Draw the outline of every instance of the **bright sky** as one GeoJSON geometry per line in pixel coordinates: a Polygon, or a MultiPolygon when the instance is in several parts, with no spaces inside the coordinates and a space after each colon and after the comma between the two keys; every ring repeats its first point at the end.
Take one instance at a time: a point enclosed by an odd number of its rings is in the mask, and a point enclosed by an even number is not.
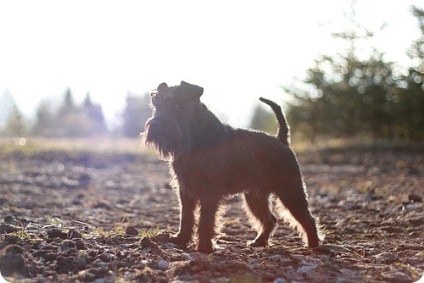
{"type": "MultiPolygon", "coordinates": [[[[50,98],[61,99],[66,88],[70,87],[77,102],[81,102],[86,94],[90,92],[92,100],[102,104],[106,116],[112,124],[117,112],[123,108],[127,91],[141,94],[154,88],[160,83],[177,84],[182,80],[203,86],[205,90],[203,100],[211,109],[237,126],[245,126],[258,97],[263,96],[280,101],[285,98],[281,86],[289,86],[295,77],[302,78],[319,54],[334,54],[340,47],[331,38],[331,32],[342,31],[346,25],[345,12],[350,12],[351,0],[292,1],[271,0],[191,1],[142,1],[72,0],[7,1],[0,0],[0,98],[7,88],[27,117],[32,117],[40,100],[50,98]]],[[[379,34],[375,43],[380,50],[386,51],[388,60],[407,62],[405,51],[419,35],[416,19],[410,13],[411,4],[423,8],[422,0],[357,0],[355,6],[358,19],[371,30],[376,30],[385,22],[388,26],[379,34]]]]}

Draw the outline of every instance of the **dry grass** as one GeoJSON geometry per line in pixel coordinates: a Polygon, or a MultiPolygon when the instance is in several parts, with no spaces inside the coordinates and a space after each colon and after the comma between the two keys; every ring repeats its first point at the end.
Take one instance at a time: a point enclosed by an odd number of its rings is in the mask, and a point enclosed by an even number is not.
{"type": "Polygon", "coordinates": [[[70,152],[106,153],[127,154],[150,154],[150,150],[141,145],[140,139],[136,139],[109,137],[83,138],[55,138],[53,139],[33,137],[27,138],[0,138],[0,153],[5,153],[20,152],[27,153],[59,151],[70,152]]]}
{"type": "MultiPolygon", "coordinates": [[[[74,138],[48,138],[30,137],[28,138],[0,138],[0,153],[6,153],[19,152],[31,154],[37,152],[53,152],[51,151],[82,153],[101,153],[124,154],[154,154],[151,150],[143,146],[140,139],[134,138],[134,139],[119,137],[74,138]]],[[[379,140],[363,137],[356,137],[354,138],[317,138],[313,140],[309,140],[294,138],[291,144],[295,151],[300,154],[310,151],[316,151],[329,149],[338,150],[372,150],[402,148],[423,148],[424,144],[419,144],[406,141],[397,141],[379,140]]]]}
{"type": "Polygon", "coordinates": [[[292,146],[296,152],[301,153],[311,151],[316,151],[329,149],[336,150],[367,150],[396,149],[407,148],[412,149],[417,148],[421,148],[424,146],[421,142],[421,144],[403,140],[393,140],[375,139],[367,137],[339,138],[325,138],[321,137],[313,140],[302,140],[295,138],[292,142],[292,146]]]}

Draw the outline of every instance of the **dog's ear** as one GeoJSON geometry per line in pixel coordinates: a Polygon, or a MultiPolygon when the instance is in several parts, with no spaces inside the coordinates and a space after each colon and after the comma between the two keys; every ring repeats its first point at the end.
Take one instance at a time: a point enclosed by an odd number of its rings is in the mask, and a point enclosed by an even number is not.
{"type": "Polygon", "coordinates": [[[164,82],[160,84],[157,88],[157,92],[165,92],[169,89],[168,85],[164,82]]]}
{"type": "Polygon", "coordinates": [[[183,81],[181,81],[180,87],[182,92],[187,94],[190,98],[195,98],[199,99],[201,95],[202,95],[204,90],[202,87],[195,85],[193,85],[183,81]]]}

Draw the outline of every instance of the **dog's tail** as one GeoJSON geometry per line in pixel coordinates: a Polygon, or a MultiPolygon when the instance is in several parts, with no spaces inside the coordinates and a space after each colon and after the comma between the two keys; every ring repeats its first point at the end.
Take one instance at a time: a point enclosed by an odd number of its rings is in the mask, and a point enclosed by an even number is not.
{"type": "Polygon", "coordinates": [[[259,100],[268,105],[271,107],[275,114],[278,122],[279,124],[279,128],[277,136],[283,143],[289,145],[290,141],[290,134],[289,127],[286,121],[284,114],[283,114],[280,106],[274,102],[270,100],[260,97],[259,100]]]}

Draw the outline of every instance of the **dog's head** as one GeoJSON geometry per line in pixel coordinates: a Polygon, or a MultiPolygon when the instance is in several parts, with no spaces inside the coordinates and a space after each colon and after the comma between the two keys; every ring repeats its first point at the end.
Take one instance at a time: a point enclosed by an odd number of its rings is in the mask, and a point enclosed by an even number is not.
{"type": "Polygon", "coordinates": [[[160,154],[162,158],[169,160],[191,149],[191,143],[190,126],[195,120],[195,113],[200,104],[200,97],[203,93],[203,88],[198,86],[187,83],[183,81],[177,86],[170,87],[165,83],[160,84],[155,91],[151,92],[151,104],[153,111],[152,117],[146,122],[145,129],[143,136],[146,145],[151,146],[160,154]]]}

